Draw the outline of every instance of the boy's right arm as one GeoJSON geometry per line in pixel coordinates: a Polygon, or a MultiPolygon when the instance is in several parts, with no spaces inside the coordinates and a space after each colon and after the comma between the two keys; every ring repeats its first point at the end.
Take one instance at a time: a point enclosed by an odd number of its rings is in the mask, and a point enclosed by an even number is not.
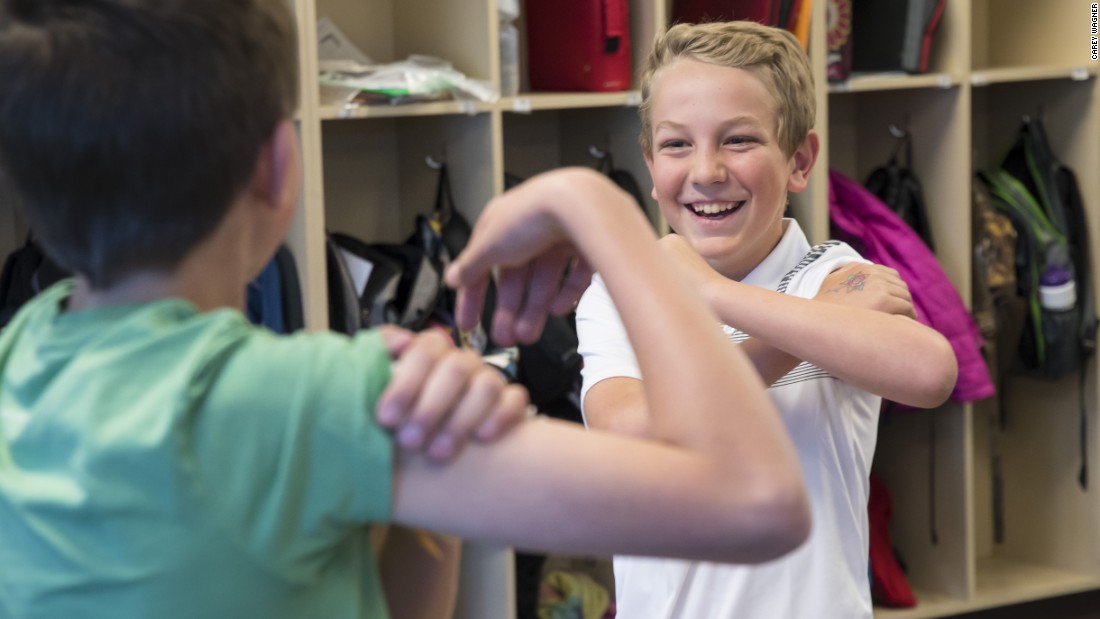
{"type": "Polygon", "coordinates": [[[797,547],[809,533],[809,510],[794,449],[753,368],[737,348],[729,346],[714,325],[716,318],[659,254],[655,236],[627,194],[591,170],[573,169],[541,175],[492,201],[480,217],[469,246],[448,272],[448,283],[460,287],[460,324],[469,324],[478,311],[470,302],[484,286],[494,265],[501,269],[498,316],[507,330],[524,340],[551,307],[560,310],[578,293],[573,279],[562,292],[559,274],[573,246],[602,274],[614,298],[621,303],[623,320],[639,358],[659,444],[583,430],[577,426],[543,419],[524,423],[493,444],[469,447],[452,464],[440,467],[413,453],[398,452],[393,518],[404,524],[522,547],[588,554],[628,553],[739,562],[767,561],[797,547]],[[553,255],[551,269],[538,266],[544,257],[553,255]]]}

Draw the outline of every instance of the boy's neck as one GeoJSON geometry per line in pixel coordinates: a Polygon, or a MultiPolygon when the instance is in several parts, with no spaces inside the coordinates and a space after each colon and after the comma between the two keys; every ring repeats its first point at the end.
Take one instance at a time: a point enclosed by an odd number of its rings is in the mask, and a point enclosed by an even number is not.
{"type": "Polygon", "coordinates": [[[235,286],[229,289],[219,283],[218,278],[208,277],[204,279],[182,273],[144,272],[130,275],[110,288],[95,290],[84,277],[78,277],[72,293],[66,305],[67,311],[77,311],[102,307],[140,304],[173,298],[188,301],[201,312],[209,311],[224,307],[230,307],[244,310],[245,285],[235,286]]]}
{"type": "Polygon", "coordinates": [[[240,208],[234,208],[210,236],[194,247],[173,271],[140,271],[129,274],[109,288],[94,290],[86,279],[79,277],[67,305],[68,312],[99,307],[138,304],[173,298],[188,301],[202,312],[228,307],[244,310],[247,284],[256,275],[264,263],[264,257],[259,257],[250,233],[241,226],[240,208]]]}

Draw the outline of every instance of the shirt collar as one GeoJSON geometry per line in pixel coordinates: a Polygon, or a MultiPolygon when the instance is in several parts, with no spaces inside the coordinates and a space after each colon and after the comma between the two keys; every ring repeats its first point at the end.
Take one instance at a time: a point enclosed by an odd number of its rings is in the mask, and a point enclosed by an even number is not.
{"type": "Polygon", "coordinates": [[[779,242],[763,261],[756,266],[741,282],[760,287],[773,289],[792,267],[797,264],[811,248],[797,221],[790,218],[784,218],[785,231],[779,242]]]}

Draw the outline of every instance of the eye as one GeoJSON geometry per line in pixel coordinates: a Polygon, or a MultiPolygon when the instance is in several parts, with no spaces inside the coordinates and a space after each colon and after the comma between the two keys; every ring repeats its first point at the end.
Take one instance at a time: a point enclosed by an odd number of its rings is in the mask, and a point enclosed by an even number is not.
{"type": "Polygon", "coordinates": [[[755,139],[749,136],[738,135],[729,137],[725,140],[725,144],[738,145],[743,145],[752,143],[756,141],[755,139]]]}
{"type": "Polygon", "coordinates": [[[688,146],[688,142],[686,140],[678,139],[669,139],[661,142],[659,147],[662,149],[676,149],[685,148],[688,146]]]}

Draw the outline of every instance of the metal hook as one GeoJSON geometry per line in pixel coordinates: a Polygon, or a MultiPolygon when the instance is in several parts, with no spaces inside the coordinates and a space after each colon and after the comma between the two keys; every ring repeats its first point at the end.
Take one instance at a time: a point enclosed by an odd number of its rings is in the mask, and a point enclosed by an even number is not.
{"type": "Polygon", "coordinates": [[[435,170],[441,170],[446,164],[446,144],[445,142],[440,145],[440,157],[437,159],[431,155],[425,156],[425,162],[428,167],[435,170]]]}
{"type": "Polygon", "coordinates": [[[909,129],[909,121],[910,117],[907,112],[904,116],[904,125],[902,129],[892,123],[888,126],[889,132],[896,140],[891,156],[891,161],[897,161],[903,149],[906,156],[906,166],[912,161],[911,150],[911,143],[909,129]]]}
{"type": "Polygon", "coordinates": [[[590,145],[588,150],[591,156],[598,160],[602,160],[607,158],[609,156],[609,152],[594,145],[590,145]]]}
{"type": "MultiPolygon", "coordinates": [[[[1044,105],[1040,103],[1037,110],[1036,114],[1034,118],[1037,122],[1042,122],[1044,115],[1044,105]]],[[[1022,121],[1025,123],[1029,123],[1032,121],[1032,117],[1028,114],[1024,113],[1022,121]]]]}
{"type": "Polygon", "coordinates": [[[899,128],[896,124],[891,123],[888,128],[891,135],[898,139],[904,139],[909,136],[910,116],[908,112],[904,116],[904,120],[903,127],[899,128]]]}

